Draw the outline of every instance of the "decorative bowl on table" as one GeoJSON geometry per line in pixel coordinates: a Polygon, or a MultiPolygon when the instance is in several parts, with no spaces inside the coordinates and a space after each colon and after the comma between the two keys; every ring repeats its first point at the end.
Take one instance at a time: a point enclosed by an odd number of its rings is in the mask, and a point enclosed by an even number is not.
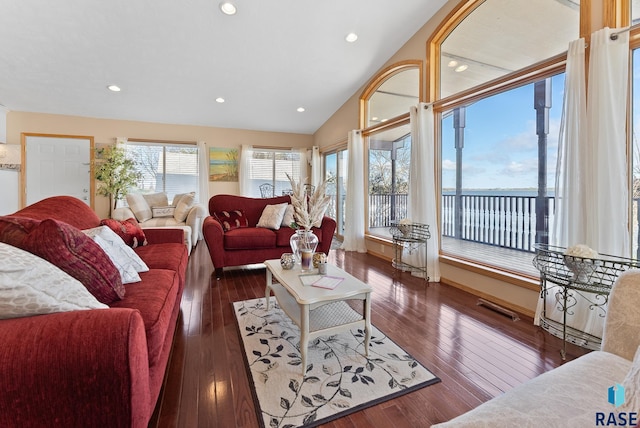
{"type": "Polygon", "coordinates": [[[564,262],[567,267],[571,272],[573,281],[583,283],[589,283],[590,278],[600,264],[600,260],[598,260],[599,254],[594,250],[585,245],[580,244],[571,247],[567,249],[563,256],[564,262]]]}
{"type": "Polygon", "coordinates": [[[285,253],[281,255],[280,261],[281,267],[286,270],[292,270],[295,265],[296,261],[295,257],[293,253],[285,253]]]}

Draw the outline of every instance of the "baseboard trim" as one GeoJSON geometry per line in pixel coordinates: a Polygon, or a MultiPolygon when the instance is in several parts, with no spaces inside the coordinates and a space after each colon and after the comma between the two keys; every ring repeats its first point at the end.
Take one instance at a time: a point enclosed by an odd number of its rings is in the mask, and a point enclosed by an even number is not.
{"type": "Polygon", "coordinates": [[[460,289],[494,304],[499,305],[508,309],[516,312],[519,314],[527,317],[533,319],[535,315],[534,311],[528,309],[491,295],[453,281],[446,278],[441,277],[441,283],[460,289]]]}

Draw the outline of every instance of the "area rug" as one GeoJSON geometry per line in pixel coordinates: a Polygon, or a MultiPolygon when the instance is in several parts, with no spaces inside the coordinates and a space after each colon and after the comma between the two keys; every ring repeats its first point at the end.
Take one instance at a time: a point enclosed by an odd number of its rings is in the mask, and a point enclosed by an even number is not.
{"type": "Polygon", "coordinates": [[[309,342],[306,368],[303,376],[299,346],[299,329],[279,307],[275,298],[271,296],[271,307],[267,312],[264,298],[233,303],[240,335],[245,349],[245,361],[249,372],[260,426],[273,428],[313,427],[365,408],[436,383],[441,380],[373,326],[368,359],[364,353],[364,330],[354,329],[340,334],[320,337],[309,342]]]}

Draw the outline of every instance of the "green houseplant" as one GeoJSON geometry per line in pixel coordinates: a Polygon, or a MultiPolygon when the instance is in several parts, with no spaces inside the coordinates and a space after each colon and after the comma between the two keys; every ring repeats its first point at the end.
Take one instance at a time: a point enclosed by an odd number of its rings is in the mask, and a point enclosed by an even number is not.
{"type": "Polygon", "coordinates": [[[96,149],[95,179],[99,181],[97,189],[98,194],[110,198],[110,212],[116,208],[117,201],[124,197],[130,188],[135,186],[142,175],[136,170],[136,162],[126,156],[126,150],[118,146],[111,146],[109,147],[96,149]]]}

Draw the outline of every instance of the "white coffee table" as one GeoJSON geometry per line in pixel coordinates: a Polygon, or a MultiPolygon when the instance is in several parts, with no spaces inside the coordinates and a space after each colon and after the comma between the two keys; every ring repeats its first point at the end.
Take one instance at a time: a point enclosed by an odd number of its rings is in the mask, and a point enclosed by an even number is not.
{"type": "Polygon", "coordinates": [[[278,259],[265,261],[266,269],[266,288],[265,292],[267,309],[268,311],[271,291],[275,296],[280,307],[299,328],[301,333],[300,346],[303,375],[306,370],[307,350],[309,340],[319,336],[331,334],[357,327],[362,327],[365,332],[365,353],[368,357],[371,328],[370,317],[371,313],[370,296],[373,289],[369,286],[336,266],[328,265],[327,275],[343,277],[343,281],[332,290],[311,286],[304,286],[299,277],[302,273],[298,265],[292,270],[283,270],[278,259]],[[361,300],[363,305],[361,313],[356,310],[346,301],[361,300]]]}

